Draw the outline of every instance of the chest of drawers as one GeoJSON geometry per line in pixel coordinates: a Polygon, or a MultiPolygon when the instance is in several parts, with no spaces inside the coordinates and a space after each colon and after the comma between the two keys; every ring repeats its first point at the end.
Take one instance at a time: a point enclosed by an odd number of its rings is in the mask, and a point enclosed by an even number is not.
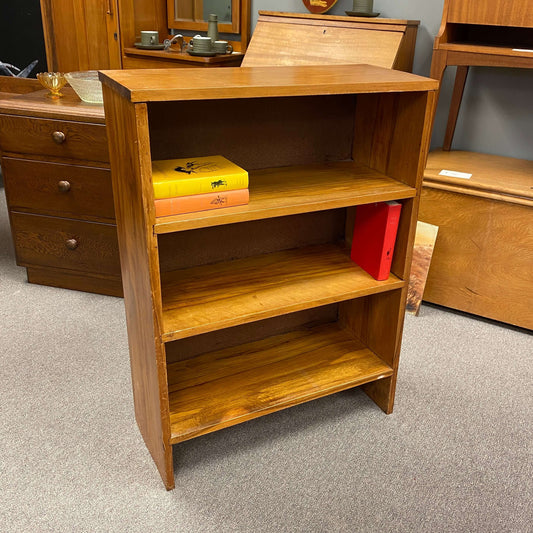
{"type": "Polygon", "coordinates": [[[0,140],[1,164],[17,264],[26,267],[29,282],[118,296],[122,295],[122,288],[104,112],[102,106],[85,105],[67,87],[64,98],[58,101],[48,100],[46,91],[36,90],[20,93],[20,79],[15,88],[8,79],[0,82],[0,140]]]}

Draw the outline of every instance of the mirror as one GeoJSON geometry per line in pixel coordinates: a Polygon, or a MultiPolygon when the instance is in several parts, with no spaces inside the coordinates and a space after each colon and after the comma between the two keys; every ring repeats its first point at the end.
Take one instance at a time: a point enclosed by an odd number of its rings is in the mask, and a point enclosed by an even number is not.
{"type": "Polygon", "coordinates": [[[173,12],[169,14],[169,23],[171,28],[181,30],[207,30],[207,21],[209,14],[216,14],[218,18],[218,26],[221,33],[240,33],[240,0],[172,0],[169,6],[173,8],[173,12]]]}

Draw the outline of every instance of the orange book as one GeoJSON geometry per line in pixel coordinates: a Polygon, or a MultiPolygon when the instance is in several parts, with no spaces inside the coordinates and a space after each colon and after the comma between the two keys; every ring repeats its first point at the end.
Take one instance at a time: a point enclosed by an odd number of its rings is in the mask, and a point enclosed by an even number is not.
{"type": "Polygon", "coordinates": [[[248,204],[249,200],[249,190],[247,189],[238,189],[219,192],[158,199],[155,200],[155,209],[156,217],[167,216],[186,213],[248,204]]]}

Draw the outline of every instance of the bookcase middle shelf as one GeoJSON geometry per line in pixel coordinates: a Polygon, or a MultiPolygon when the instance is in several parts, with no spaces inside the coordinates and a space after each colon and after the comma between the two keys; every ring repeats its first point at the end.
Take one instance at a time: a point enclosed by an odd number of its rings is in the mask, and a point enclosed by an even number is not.
{"type": "Polygon", "coordinates": [[[387,281],[377,281],[353,262],[344,246],[332,244],[322,244],[270,253],[219,263],[198,266],[162,274],[163,342],[167,342],[254,321],[403,287],[406,282],[391,274],[387,281]]]}
{"type": "Polygon", "coordinates": [[[354,161],[338,161],[319,164],[269,168],[249,171],[249,180],[250,200],[248,205],[156,218],[154,229],[155,234],[161,234],[226,224],[329,209],[341,208],[366,203],[413,198],[416,194],[416,189],[382,173],[354,161]]]}

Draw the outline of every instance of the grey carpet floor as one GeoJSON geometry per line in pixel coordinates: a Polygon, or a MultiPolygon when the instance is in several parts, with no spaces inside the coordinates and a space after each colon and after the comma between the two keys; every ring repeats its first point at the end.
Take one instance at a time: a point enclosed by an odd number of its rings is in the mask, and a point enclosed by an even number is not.
{"type": "Polygon", "coordinates": [[[533,337],[527,332],[424,304],[419,317],[407,316],[394,414],[386,416],[358,389],[337,394],[174,446],[176,490],[166,492],[136,427],[133,411],[124,310],[122,299],[27,284],[25,270],[15,265],[3,190],[0,192],[0,532],[351,532],[533,532],[533,337]]]}

